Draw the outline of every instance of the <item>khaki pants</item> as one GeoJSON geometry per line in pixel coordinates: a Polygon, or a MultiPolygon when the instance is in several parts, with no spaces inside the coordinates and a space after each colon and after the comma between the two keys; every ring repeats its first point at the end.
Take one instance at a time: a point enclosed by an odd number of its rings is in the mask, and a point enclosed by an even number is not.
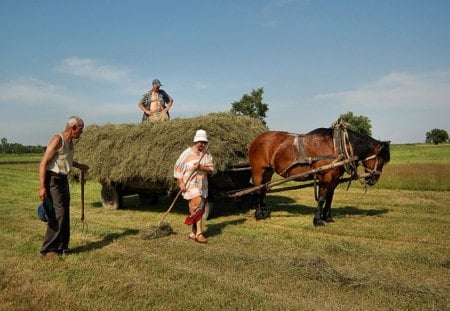
{"type": "Polygon", "coordinates": [[[148,121],[168,121],[169,119],[169,117],[166,111],[161,111],[159,112],[152,112],[149,118],[148,117],[148,121]]]}

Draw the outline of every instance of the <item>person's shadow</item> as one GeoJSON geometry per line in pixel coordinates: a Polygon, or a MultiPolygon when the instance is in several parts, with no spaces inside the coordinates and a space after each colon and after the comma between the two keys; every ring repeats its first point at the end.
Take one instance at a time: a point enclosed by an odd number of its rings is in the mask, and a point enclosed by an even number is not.
{"type": "Polygon", "coordinates": [[[127,229],[120,233],[111,233],[104,236],[102,240],[94,242],[88,243],[88,244],[69,249],[68,254],[76,254],[84,252],[88,252],[92,250],[99,249],[103,248],[111,243],[115,240],[126,236],[133,235],[135,235],[140,231],[136,229],[127,229]]]}

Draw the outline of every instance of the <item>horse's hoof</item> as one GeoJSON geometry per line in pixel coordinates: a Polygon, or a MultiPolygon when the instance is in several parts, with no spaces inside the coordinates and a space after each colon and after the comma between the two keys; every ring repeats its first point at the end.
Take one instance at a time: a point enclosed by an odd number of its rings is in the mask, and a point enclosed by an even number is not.
{"type": "Polygon", "coordinates": [[[330,223],[334,223],[335,222],[333,218],[332,217],[328,217],[324,219],[325,222],[330,223]]]}
{"type": "Polygon", "coordinates": [[[314,218],[313,221],[314,226],[323,226],[325,225],[323,220],[322,219],[318,219],[314,218]]]}
{"type": "Polygon", "coordinates": [[[262,215],[262,219],[268,219],[269,218],[270,220],[270,214],[266,212],[263,212],[262,215]]]}

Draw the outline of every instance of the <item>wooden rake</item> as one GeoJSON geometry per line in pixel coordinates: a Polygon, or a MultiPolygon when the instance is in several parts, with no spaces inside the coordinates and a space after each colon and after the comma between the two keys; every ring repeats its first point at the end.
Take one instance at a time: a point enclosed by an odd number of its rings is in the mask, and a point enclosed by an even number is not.
{"type": "MultiPolygon", "coordinates": [[[[180,189],[172,202],[170,206],[161,219],[158,224],[160,227],[164,225],[164,223],[163,223],[165,219],[170,212],[173,207],[177,201],[182,192],[181,189],[180,189]]],[[[199,162],[199,165],[210,146],[209,143],[204,150],[203,150],[200,158],[198,164],[199,162]]],[[[194,171],[189,177],[186,183],[187,186],[191,180],[196,174],[194,171]]]]}

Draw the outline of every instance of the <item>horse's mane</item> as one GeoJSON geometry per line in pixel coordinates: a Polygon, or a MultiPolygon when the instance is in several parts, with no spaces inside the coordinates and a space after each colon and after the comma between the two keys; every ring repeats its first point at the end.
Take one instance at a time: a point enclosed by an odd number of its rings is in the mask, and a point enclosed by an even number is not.
{"type": "Polygon", "coordinates": [[[379,141],[375,139],[368,135],[357,132],[350,129],[347,129],[349,135],[349,139],[355,151],[358,152],[359,157],[362,159],[368,156],[373,150],[377,145],[382,145],[382,148],[378,154],[384,161],[386,163],[390,161],[390,142],[379,141]]]}
{"type": "Polygon", "coordinates": [[[330,128],[317,128],[307,133],[307,135],[313,135],[324,136],[328,136],[332,137],[333,135],[332,129],[330,128]]]}
{"type": "MultiPolygon", "coordinates": [[[[382,150],[378,154],[386,163],[390,161],[390,146],[389,142],[379,141],[373,138],[368,135],[357,132],[347,128],[349,140],[352,145],[354,151],[360,159],[366,158],[375,148],[379,143],[383,146],[382,150]]],[[[309,135],[327,136],[333,139],[333,128],[317,128],[306,134],[309,135]]]]}

